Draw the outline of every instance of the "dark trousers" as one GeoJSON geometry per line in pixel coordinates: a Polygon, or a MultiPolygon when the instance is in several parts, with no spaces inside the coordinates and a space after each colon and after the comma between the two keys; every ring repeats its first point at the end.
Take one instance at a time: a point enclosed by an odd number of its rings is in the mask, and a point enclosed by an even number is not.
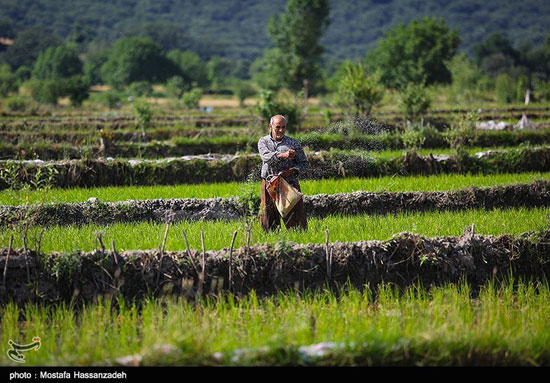
{"type": "MultiPolygon", "coordinates": [[[[273,200],[267,191],[266,187],[268,183],[262,178],[261,189],[261,196],[260,219],[261,225],[264,230],[267,231],[273,230],[279,228],[281,216],[273,200]]],[[[307,219],[303,199],[301,199],[293,208],[283,221],[287,229],[295,227],[298,228],[307,229],[307,219]]],[[[301,191],[299,183],[297,185],[293,185],[297,190],[301,191]]]]}

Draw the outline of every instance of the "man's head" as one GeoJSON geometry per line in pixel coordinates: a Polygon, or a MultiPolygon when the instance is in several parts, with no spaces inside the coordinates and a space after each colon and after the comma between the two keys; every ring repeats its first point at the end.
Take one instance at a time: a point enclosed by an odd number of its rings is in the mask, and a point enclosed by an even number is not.
{"type": "Polygon", "coordinates": [[[271,137],[272,136],[275,140],[280,141],[284,136],[286,131],[286,127],[287,123],[285,117],[281,115],[276,115],[272,117],[271,117],[269,125],[271,137]]]}

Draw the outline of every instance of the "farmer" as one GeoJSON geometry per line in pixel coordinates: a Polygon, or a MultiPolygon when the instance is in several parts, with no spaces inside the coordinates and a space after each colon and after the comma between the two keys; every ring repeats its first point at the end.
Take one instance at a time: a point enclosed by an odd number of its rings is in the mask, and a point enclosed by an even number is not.
{"type": "MultiPolygon", "coordinates": [[[[308,164],[307,159],[300,143],[296,140],[285,135],[287,122],[284,116],[280,115],[275,115],[269,121],[270,134],[259,139],[258,148],[262,161],[261,176],[262,180],[261,187],[261,196],[260,219],[262,227],[266,231],[272,230],[280,227],[280,215],[273,200],[267,191],[266,187],[268,183],[265,179],[271,175],[276,175],[280,173],[283,178],[300,192],[300,186],[298,180],[298,176],[304,172],[308,164]]],[[[307,220],[303,200],[300,200],[283,220],[287,229],[295,227],[307,229],[307,220]]]]}

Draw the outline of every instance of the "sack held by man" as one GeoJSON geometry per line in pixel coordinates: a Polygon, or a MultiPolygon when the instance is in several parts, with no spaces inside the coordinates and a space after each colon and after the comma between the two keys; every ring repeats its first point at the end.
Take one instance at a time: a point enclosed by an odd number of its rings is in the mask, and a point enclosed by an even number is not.
{"type": "Polygon", "coordinates": [[[277,209],[283,218],[286,218],[294,207],[302,198],[302,194],[285,180],[281,175],[273,175],[267,178],[268,183],[266,188],[269,194],[275,203],[277,209]]]}

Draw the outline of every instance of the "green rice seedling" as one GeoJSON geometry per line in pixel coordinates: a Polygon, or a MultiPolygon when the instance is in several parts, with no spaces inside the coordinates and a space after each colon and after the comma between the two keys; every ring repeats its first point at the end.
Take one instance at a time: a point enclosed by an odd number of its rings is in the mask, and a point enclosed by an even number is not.
{"type": "MultiPolygon", "coordinates": [[[[207,297],[194,303],[176,298],[127,303],[101,299],[77,310],[63,304],[48,306],[30,304],[22,308],[10,303],[0,308],[2,340],[17,338],[21,343],[31,336],[40,335],[42,344],[38,352],[27,352],[27,365],[111,365],[120,357],[139,354],[146,365],[417,365],[546,365],[550,359],[550,331],[547,325],[550,291],[548,282],[517,281],[510,279],[499,283],[493,282],[475,289],[464,282],[426,289],[415,285],[401,291],[389,284],[380,285],[374,292],[367,288],[362,291],[344,286],[337,292],[329,290],[294,291],[261,298],[254,293],[238,298],[230,294],[215,298],[207,297]],[[299,347],[322,343],[334,346],[322,355],[307,353],[299,347]]],[[[11,363],[4,352],[0,357],[0,364],[7,365],[11,363]]]]}
{"type": "MultiPolygon", "coordinates": [[[[472,209],[463,211],[451,212],[402,213],[373,216],[368,215],[346,216],[335,215],[323,218],[309,218],[307,231],[282,228],[278,231],[266,233],[262,230],[257,219],[252,220],[251,243],[270,243],[274,245],[278,242],[315,243],[325,243],[325,230],[329,229],[330,241],[388,240],[396,233],[410,232],[428,236],[458,236],[474,223],[476,228],[476,233],[492,235],[509,234],[518,234],[531,230],[543,230],[547,228],[550,208],[497,209],[489,211],[472,209]]],[[[104,231],[103,243],[110,243],[114,240],[118,250],[139,249],[154,249],[158,247],[163,237],[165,225],[161,223],[143,223],[101,225],[65,226],[53,226],[44,228],[41,245],[42,252],[61,251],[73,253],[77,250],[90,251],[98,247],[96,236],[97,231],[104,231]]],[[[234,231],[238,232],[234,248],[246,246],[246,228],[241,221],[203,221],[195,222],[182,221],[173,224],[167,236],[165,250],[185,250],[185,242],[181,233],[184,228],[192,248],[201,249],[200,232],[205,231],[205,249],[212,250],[228,248],[234,231]]],[[[15,229],[5,229],[0,232],[0,244],[7,248],[10,236],[14,236],[14,247],[23,247],[21,236],[15,229]]],[[[31,227],[27,238],[38,238],[41,227],[31,227]]],[[[35,247],[34,243],[28,243],[29,248],[35,247]]]]}
{"type": "MultiPolygon", "coordinates": [[[[259,196],[259,182],[250,181],[243,183],[239,182],[150,186],[100,187],[65,189],[27,190],[17,190],[7,189],[0,192],[0,205],[18,205],[30,203],[71,202],[82,202],[94,197],[103,202],[133,200],[183,198],[241,197],[251,195],[255,193],[259,196]]],[[[307,195],[345,193],[357,191],[385,192],[458,190],[469,187],[486,187],[519,183],[526,183],[538,180],[550,180],[550,173],[529,172],[516,174],[445,174],[426,176],[389,176],[377,178],[354,178],[311,180],[305,180],[301,181],[302,191],[307,195]]]]}

